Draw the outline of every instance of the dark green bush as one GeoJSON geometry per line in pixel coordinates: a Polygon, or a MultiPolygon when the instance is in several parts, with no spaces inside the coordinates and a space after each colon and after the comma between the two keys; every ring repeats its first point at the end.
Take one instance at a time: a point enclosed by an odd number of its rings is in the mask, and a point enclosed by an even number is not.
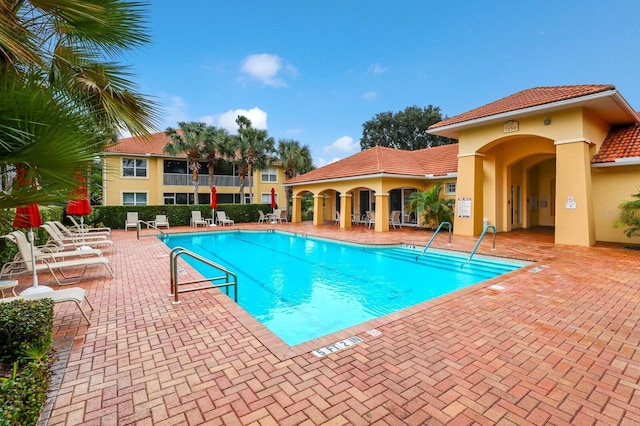
{"type": "Polygon", "coordinates": [[[32,348],[47,347],[51,345],[53,325],[53,314],[54,303],[52,299],[45,298],[36,300],[16,300],[0,303],[0,343],[0,361],[11,363],[21,358],[32,348]]]}
{"type": "Polygon", "coordinates": [[[46,401],[50,372],[49,368],[50,359],[47,355],[39,359],[26,362],[24,367],[8,378],[3,378],[0,387],[0,426],[10,425],[12,426],[33,425],[37,423],[41,411],[46,401]]]}
{"type": "MultiPolygon", "coordinates": [[[[123,229],[126,218],[127,212],[138,212],[139,219],[145,221],[150,221],[154,220],[157,214],[166,214],[170,224],[174,226],[190,225],[191,211],[196,210],[200,210],[204,218],[210,218],[212,214],[210,205],[160,205],[158,206],[96,206],[92,207],[92,212],[86,220],[86,223],[90,224],[107,226],[113,229],[123,229]]],[[[271,211],[271,207],[267,204],[219,204],[216,210],[221,210],[225,211],[228,217],[232,219],[237,223],[257,222],[259,215],[258,210],[262,210],[266,213],[271,211]]]]}

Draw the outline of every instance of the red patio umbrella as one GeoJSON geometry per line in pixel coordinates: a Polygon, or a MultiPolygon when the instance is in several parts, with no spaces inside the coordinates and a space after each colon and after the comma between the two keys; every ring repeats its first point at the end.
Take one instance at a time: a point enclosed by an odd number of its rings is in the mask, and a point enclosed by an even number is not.
{"type": "Polygon", "coordinates": [[[216,226],[215,223],[215,210],[217,207],[217,191],[215,186],[212,186],[211,191],[211,199],[212,217],[212,221],[211,226],[216,226]]]}
{"type": "Polygon", "coordinates": [[[275,191],[275,190],[272,186],[271,191],[271,200],[270,205],[272,208],[273,209],[277,206],[276,202],[275,191]]]}
{"type": "Polygon", "coordinates": [[[67,214],[72,215],[79,215],[80,217],[82,237],[82,244],[81,249],[89,249],[83,244],[85,243],[84,222],[84,216],[89,215],[91,211],[85,179],[80,172],[77,172],[74,178],[78,182],[78,186],[71,192],[71,199],[67,207],[67,214]]]}
{"type": "MultiPolygon", "coordinates": [[[[36,262],[34,248],[34,234],[33,229],[42,225],[42,218],[37,204],[28,204],[30,205],[18,207],[14,218],[13,225],[16,228],[28,229],[28,238],[30,245],[30,249],[33,277],[33,285],[20,294],[25,295],[53,291],[49,286],[38,286],[38,278],[36,270],[36,262]]],[[[26,169],[20,163],[17,168],[16,181],[16,185],[20,187],[25,187],[29,186],[26,169]]]]}

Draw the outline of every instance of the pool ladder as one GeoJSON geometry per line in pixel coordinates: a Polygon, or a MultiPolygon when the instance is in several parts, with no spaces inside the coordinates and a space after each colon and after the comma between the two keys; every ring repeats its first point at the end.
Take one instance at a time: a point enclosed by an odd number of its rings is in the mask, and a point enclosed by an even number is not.
{"type": "Polygon", "coordinates": [[[208,259],[201,256],[182,247],[176,247],[171,250],[170,257],[170,292],[169,296],[174,296],[173,304],[180,304],[179,297],[179,293],[201,290],[206,290],[216,288],[224,288],[228,297],[229,294],[229,287],[233,287],[234,295],[234,300],[237,304],[237,275],[229,271],[225,268],[208,259]],[[180,283],[178,279],[178,265],[177,261],[180,256],[188,256],[214,268],[222,273],[221,275],[212,277],[188,281],[180,283]],[[195,287],[190,287],[185,289],[179,290],[179,286],[190,284],[202,283],[207,281],[211,284],[195,287]]]}
{"type": "MultiPolygon", "coordinates": [[[[451,245],[452,239],[452,227],[450,222],[441,222],[440,224],[424,248],[420,255],[420,256],[424,255],[427,250],[430,246],[441,229],[444,225],[447,225],[448,229],[448,245],[451,245]]],[[[416,256],[416,261],[417,261],[419,256],[416,256]]]]}
{"type": "Polygon", "coordinates": [[[480,236],[473,249],[468,258],[464,263],[463,265],[469,263],[479,247],[480,244],[486,233],[488,229],[492,229],[493,231],[493,235],[492,250],[495,250],[496,234],[496,227],[493,225],[486,225],[483,230],[483,231],[480,236]]]}
{"type": "Polygon", "coordinates": [[[165,237],[165,233],[155,225],[155,223],[148,221],[138,220],[137,225],[137,239],[140,240],[140,237],[141,225],[144,224],[148,227],[146,228],[151,228],[156,230],[160,233],[161,237],[165,237]]]}

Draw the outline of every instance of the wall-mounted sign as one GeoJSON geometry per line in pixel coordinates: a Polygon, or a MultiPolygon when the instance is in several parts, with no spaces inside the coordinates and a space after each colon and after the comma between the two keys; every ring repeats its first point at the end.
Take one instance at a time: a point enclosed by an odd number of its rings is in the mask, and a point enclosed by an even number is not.
{"type": "Polygon", "coordinates": [[[575,209],[577,208],[577,204],[573,196],[569,196],[566,202],[565,203],[565,208],[568,209],[575,209]]]}
{"type": "Polygon", "coordinates": [[[461,218],[470,218],[471,216],[471,198],[469,197],[467,198],[458,198],[457,207],[458,205],[458,217],[461,218]]]}
{"type": "Polygon", "coordinates": [[[508,133],[517,132],[519,129],[519,122],[514,120],[513,120],[506,122],[504,125],[503,131],[504,133],[508,133]]]}

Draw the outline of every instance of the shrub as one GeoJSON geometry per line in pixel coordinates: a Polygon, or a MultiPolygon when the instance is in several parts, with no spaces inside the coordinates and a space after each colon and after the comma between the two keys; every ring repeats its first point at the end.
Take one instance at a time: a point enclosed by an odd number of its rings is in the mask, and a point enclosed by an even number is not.
{"type": "Polygon", "coordinates": [[[0,303],[0,351],[0,362],[13,362],[24,356],[31,348],[44,347],[48,348],[51,344],[53,325],[53,311],[54,303],[52,299],[45,298],[36,300],[16,300],[0,303]]]}

